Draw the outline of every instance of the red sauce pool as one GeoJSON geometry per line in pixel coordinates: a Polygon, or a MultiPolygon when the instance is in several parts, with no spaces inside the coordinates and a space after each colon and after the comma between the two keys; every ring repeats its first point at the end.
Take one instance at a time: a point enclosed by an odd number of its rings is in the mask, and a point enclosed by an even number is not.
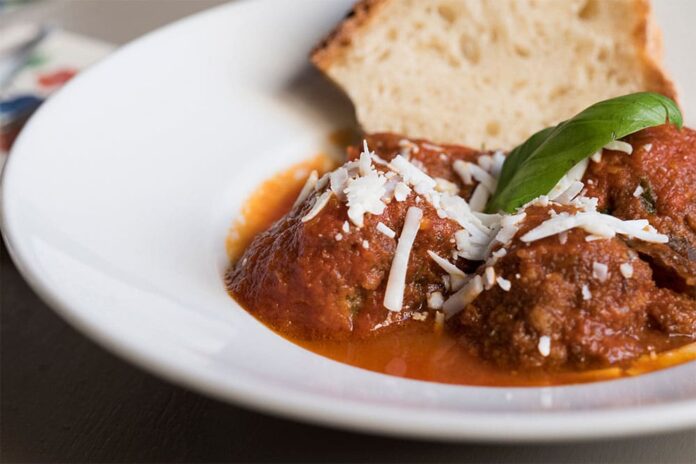
{"type": "MultiPolygon", "coordinates": [[[[696,359],[696,344],[689,345],[652,357],[643,357],[630,366],[614,367],[600,370],[579,372],[509,371],[487,363],[469,352],[455,334],[446,331],[436,331],[432,319],[421,322],[411,322],[394,330],[365,339],[346,341],[314,340],[298,340],[281,333],[279,335],[312,352],[343,363],[373,371],[406,378],[452,384],[487,386],[542,386],[589,382],[635,375],[696,359]]],[[[227,249],[231,260],[235,261],[258,233],[265,230],[290,210],[305,181],[311,170],[316,169],[321,174],[334,168],[334,162],[326,156],[320,155],[293,166],[263,183],[249,198],[245,204],[240,218],[233,226],[227,241],[227,249]]]]}

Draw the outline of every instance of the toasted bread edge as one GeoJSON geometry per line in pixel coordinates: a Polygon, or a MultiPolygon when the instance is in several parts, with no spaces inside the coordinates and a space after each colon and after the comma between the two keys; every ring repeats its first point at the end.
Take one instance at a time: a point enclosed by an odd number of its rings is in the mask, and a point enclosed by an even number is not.
{"type": "MultiPolygon", "coordinates": [[[[634,38],[643,70],[647,90],[660,93],[677,101],[677,91],[675,85],[662,65],[663,47],[662,32],[653,17],[650,0],[634,0],[639,19],[634,34],[634,38]]],[[[339,23],[333,31],[313,49],[310,55],[311,62],[331,78],[330,68],[352,44],[352,38],[371,21],[377,17],[380,10],[389,2],[394,0],[359,0],[343,21],[339,23]]]]}
{"type": "Polygon", "coordinates": [[[360,0],[354,6],[343,21],[340,22],[333,31],[314,48],[310,55],[310,59],[315,66],[328,74],[328,70],[334,62],[336,62],[346,49],[351,46],[353,36],[368,23],[377,17],[377,13],[385,4],[392,0],[360,0]]]}

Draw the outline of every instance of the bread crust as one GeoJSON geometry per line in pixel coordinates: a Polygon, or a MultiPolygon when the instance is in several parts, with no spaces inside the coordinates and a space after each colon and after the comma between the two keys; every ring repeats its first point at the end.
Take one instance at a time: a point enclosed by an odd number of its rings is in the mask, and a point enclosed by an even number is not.
{"type": "Polygon", "coordinates": [[[373,20],[378,16],[378,12],[391,0],[359,0],[343,21],[323,40],[315,47],[310,56],[313,64],[323,71],[327,71],[333,64],[339,60],[344,51],[351,46],[354,35],[367,24],[373,20]]]}
{"type": "MultiPolygon", "coordinates": [[[[677,94],[675,86],[662,65],[662,33],[653,18],[650,0],[634,0],[634,4],[639,19],[634,32],[634,38],[642,66],[645,84],[647,89],[665,95],[677,101],[677,94]]],[[[314,49],[311,54],[311,61],[318,68],[328,74],[329,69],[340,60],[344,53],[351,45],[354,36],[363,28],[377,17],[380,10],[388,3],[395,0],[361,0],[356,3],[351,11],[343,21],[321,42],[314,49]]]]}

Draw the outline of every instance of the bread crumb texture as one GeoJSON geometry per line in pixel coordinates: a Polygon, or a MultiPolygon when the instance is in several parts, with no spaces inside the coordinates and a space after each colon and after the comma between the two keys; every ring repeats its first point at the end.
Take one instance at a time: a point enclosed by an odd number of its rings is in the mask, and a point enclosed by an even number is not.
{"type": "Polygon", "coordinates": [[[637,91],[656,91],[675,98],[674,87],[659,65],[661,51],[659,31],[654,26],[648,0],[367,0],[358,4],[353,12],[313,54],[313,62],[342,88],[354,102],[359,122],[366,132],[396,132],[410,137],[480,147],[508,149],[523,141],[534,132],[564,120],[597,101],[637,91]]]}

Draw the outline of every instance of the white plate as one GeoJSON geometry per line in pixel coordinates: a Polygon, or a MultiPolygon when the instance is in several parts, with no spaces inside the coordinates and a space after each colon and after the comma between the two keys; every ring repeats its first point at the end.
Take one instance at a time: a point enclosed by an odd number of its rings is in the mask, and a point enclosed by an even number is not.
{"type": "MultiPolygon", "coordinates": [[[[624,435],[681,428],[696,424],[696,362],[632,379],[569,387],[516,389],[461,387],[401,379],[346,366],[310,353],[271,333],[227,296],[221,279],[227,263],[224,248],[225,234],[243,199],[261,180],[322,147],[330,130],[351,120],[350,106],[306,64],[308,51],[346,11],[348,1],[301,0],[260,0],[235,3],[191,18],[135,42],[76,79],[43,107],[24,131],[7,163],[2,188],[2,227],[12,256],[31,286],[67,320],[112,351],[160,375],[216,397],[287,416],[364,431],[426,438],[511,441],[572,439],[624,435]]],[[[690,19],[696,17],[696,4],[687,0],[658,3],[660,18],[666,30],[669,64],[681,86],[687,116],[696,116],[694,61],[689,47],[696,39],[690,19]]]]}

